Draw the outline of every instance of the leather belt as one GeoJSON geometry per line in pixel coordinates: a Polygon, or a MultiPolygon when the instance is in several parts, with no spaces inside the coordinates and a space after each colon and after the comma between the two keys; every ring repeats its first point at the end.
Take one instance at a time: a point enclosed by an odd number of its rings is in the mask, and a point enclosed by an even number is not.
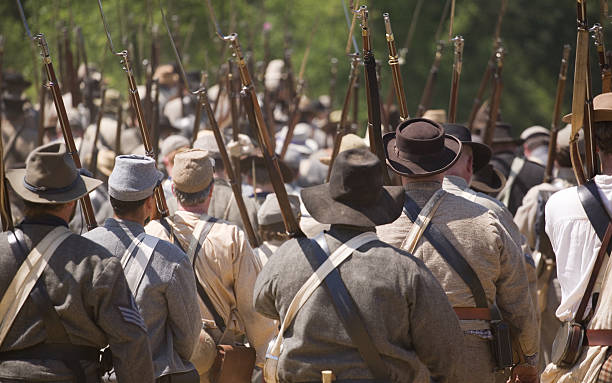
{"type": "Polygon", "coordinates": [[[587,341],[589,346],[612,346],[612,330],[603,329],[597,330],[586,329],[586,335],[587,341]]]}
{"type": "Polygon", "coordinates": [[[467,307],[453,307],[454,310],[457,316],[460,320],[491,320],[491,313],[489,308],[467,307]]]}

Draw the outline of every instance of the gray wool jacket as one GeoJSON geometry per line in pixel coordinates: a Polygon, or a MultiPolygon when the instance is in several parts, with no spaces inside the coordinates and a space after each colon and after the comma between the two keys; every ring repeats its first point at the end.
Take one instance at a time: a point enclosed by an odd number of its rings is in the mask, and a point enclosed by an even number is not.
{"type": "MultiPolygon", "coordinates": [[[[176,246],[161,239],[156,246],[135,299],[147,329],[156,378],[168,374],[186,372],[195,368],[189,361],[202,327],[199,310],[193,270],[186,255],[176,246]]],[[[144,232],[143,226],[134,222],[109,218],[102,227],[98,227],[83,236],[107,248],[112,254],[120,259],[128,248],[133,238],[144,232]]]]}
{"type": "MultiPolygon", "coordinates": [[[[380,241],[376,241],[364,245],[339,266],[341,276],[356,304],[372,338],[390,372],[393,382],[423,382],[428,370],[437,382],[467,382],[461,361],[463,337],[458,321],[440,285],[422,262],[409,254],[380,241]]],[[[332,370],[338,380],[372,379],[372,376],[338,317],[325,287],[319,286],[297,314],[293,323],[286,332],[279,360],[278,375],[281,382],[320,382],[321,370],[332,370]]],[[[311,263],[318,264],[312,254],[304,254],[298,242],[307,239],[291,239],[280,247],[268,261],[255,283],[254,300],[256,311],[275,320],[283,318],[292,299],[313,271],[311,263]]],[[[324,235],[331,252],[353,237],[361,233],[353,228],[333,226],[324,235]]],[[[311,249],[313,243],[307,243],[304,248],[311,249]]]]}
{"type": "MultiPolygon", "coordinates": [[[[58,248],[40,277],[56,310],[72,344],[102,349],[109,344],[114,356],[113,363],[119,382],[154,382],[150,348],[142,320],[129,290],[120,262],[101,246],[73,233],[58,248]]],[[[23,381],[73,382],[74,377],[61,360],[7,360],[0,362],[0,382],[23,381]]],[[[0,348],[0,352],[24,349],[48,341],[45,325],[35,304],[28,298],[20,311],[0,348]]],[[[30,249],[55,227],[66,223],[57,217],[45,216],[32,220],[27,220],[19,226],[23,230],[26,246],[30,249]]],[[[0,295],[4,295],[19,266],[11,252],[6,233],[0,233],[0,295]]],[[[90,362],[82,362],[85,368],[88,382],[97,382],[97,365],[90,362]]]]}

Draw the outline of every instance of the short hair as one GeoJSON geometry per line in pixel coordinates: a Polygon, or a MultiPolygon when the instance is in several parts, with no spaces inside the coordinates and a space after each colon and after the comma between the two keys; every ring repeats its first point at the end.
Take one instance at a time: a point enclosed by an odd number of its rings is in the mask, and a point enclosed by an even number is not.
{"type": "Polygon", "coordinates": [[[23,199],[24,205],[24,216],[31,217],[43,215],[51,213],[56,212],[64,208],[64,207],[71,202],[53,204],[39,203],[31,202],[23,199]]]}
{"type": "Polygon", "coordinates": [[[562,148],[558,148],[557,152],[555,155],[555,159],[559,167],[563,167],[567,168],[572,167],[571,157],[570,152],[570,150],[569,146],[563,146],[562,148]]]}
{"type": "Polygon", "coordinates": [[[191,193],[184,192],[179,190],[174,186],[174,193],[177,199],[181,205],[186,206],[192,206],[197,205],[205,201],[208,197],[210,193],[213,181],[209,186],[202,190],[197,192],[191,193]]]}
{"type": "Polygon", "coordinates": [[[605,154],[612,154],[612,121],[604,121],[600,122],[595,122],[594,127],[595,142],[599,150],[605,154]]]}
{"type": "Polygon", "coordinates": [[[144,199],[136,201],[122,201],[114,198],[110,195],[110,202],[112,207],[115,214],[119,216],[127,215],[131,214],[135,212],[143,206],[145,202],[150,196],[144,199]]]}

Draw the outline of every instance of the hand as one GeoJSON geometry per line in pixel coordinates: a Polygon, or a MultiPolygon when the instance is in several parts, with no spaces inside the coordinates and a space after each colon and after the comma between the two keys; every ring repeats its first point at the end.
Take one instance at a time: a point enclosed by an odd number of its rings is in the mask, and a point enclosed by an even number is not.
{"type": "Polygon", "coordinates": [[[512,373],[510,379],[509,377],[508,383],[539,383],[539,375],[536,367],[526,364],[521,364],[516,366],[512,369],[512,373]]]}
{"type": "Polygon", "coordinates": [[[231,140],[226,146],[227,151],[229,156],[232,157],[240,157],[241,153],[241,147],[239,143],[235,141],[231,140]]]}

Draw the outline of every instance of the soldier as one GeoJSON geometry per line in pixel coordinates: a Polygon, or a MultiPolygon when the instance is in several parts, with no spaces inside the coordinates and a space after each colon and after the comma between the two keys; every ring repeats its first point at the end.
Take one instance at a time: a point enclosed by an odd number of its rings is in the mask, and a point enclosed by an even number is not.
{"type": "Polygon", "coordinates": [[[496,197],[505,204],[513,215],[521,204],[523,198],[530,188],[542,182],[544,174],[544,167],[521,156],[517,156],[515,151],[522,140],[513,138],[510,133],[512,126],[506,123],[501,122],[497,122],[494,134],[493,143],[491,147],[493,151],[492,165],[503,173],[507,180],[506,184],[496,197]]]}
{"type": "Polygon", "coordinates": [[[610,204],[612,200],[612,100],[612,93],[605,93],[595,97],[593,101],[594,131],[595,144],[601,164],[602,173],[582,186],[566,188],[552,195],[546,204],[545,211],[546,222],[545,227],[556,257],[557,275],[561,289],[561,303],[557,309],[556,314],[560,321],[579,323],[585,330],[584,346],[577,349],[579,355],[578,362],[565,367],[549,364],[542,376],[542,382],[612,382],[612,361],[610,347],[612,343],[612,323],[609,303],[612,298],[611,265],[606,254],[610,254],[610,247],[603,238],[610,228],[609,224],[610,204]],[[596,259],[603,258],[598,273],[595,269],[596,259]]]}
{"type": "Polygon", "coordinates": [[[164,139],[160,147],[159,161],[162,163],[168,177],[163,180],[162,184],[170,216],[177,210],[177,204],[176,199],[172,193],[171,187],[172,183],[171,180],[172,168],[174,164],[174,158],[177,152],[182,149],[189,148],[190,144],[189,140],[184,136],[180,135],[172,135],[164,139]]]}
{"type": "MultiPolygon", "coordinates": [[[[276,194],[268,194],[265,201],[261,206],[257,214],[257,218],[259,223],[259,236],[262,240],[261,245],[257,248],[254,251],[259,260],[262,267],[272,255],[289,237],[286,232],[280,207],[277,199],[276,194]]],[[[300,224],[300,198],[294,195],[288,196],[292,212],[300,224]]]]}
{"type": "MultiPolygon", "coordinates": [[[[267,345],[275,332],[274,323],[255,312],[252,297],[253,288],[260,266],[244,234],[237,226],[210,217],[207,213],[213,188],[213,167],[211,159],[206,151],[194,149],[177,153],[172,172],[172,187],[178,203],[178,209],[173,216],[165,220],[168,228],[158,221],[151,221],[146,228],[147,233],[166,240],[170,240],[183,249],[192,260],[198,287],[200,310],[206,331],[214,340],[216,344],[237,344],[246,337],[250,345],[255,348],[257,355],[257,365],[262,365],[267,345]]],[[[201,376],[201,381],[208,381],[210,369],[214,358],[206,360],[196,360],[194,354],[194,362],[201,376]]]]}
{"type": "Polygon", "coordinates": [[[513,369],[513,378],[518,377],[521,382],[537,382],[537,363],[538,329],[535,311],[528,293],[528,282],[524,270],[524,259],[521,251],[494,213],[488,209],[458,196],[445,192],[442,188],[443,175],[459,159],[461,152],[461,142],[453,136],[445,135],[441,126],[431,120],[415,119],[402,122],[395,131],[384,136],[385,149],[388,166],[402,177],[407,201],[405,208],[411,215],[402,214],[395,222],[377,228],[381,239],[395,246],[414,248],[414,255],[423,261],[441,284],[460,320],[469,357],[467,363],[475,382],[494,382],[496,371],[509,361],[494,360],[490,343],[493,338],[490,321],[500,319],[499,311],[503,312],[503,318],[513,329],[512,338],[518,346],[520,358],[526,361],[513,369]],[[412,234],[417,216],[430,218],[432,223],[426,227],[422,218],[418,219],[419,226],[424,232],[425,239],[412,234]],[[465,266],[455,272],[456,261],[465,266]],[[469,286],[463,280],[470,280],[469,286]]]}
{"type": "Polygon", "coordinates": [[[129,286],[144,320],[148,333],[157,382],[198,382],[199,378],[195,368],[189,361],[197,341],[201,326],[194,277],[189,260],[179,248],[168,242],[146,235],[144,231],[144,223],[148,221],[155,208],[154,189],[163,178],[163,174],[155,168],[155,161],[145,156],[129,155],[121,155],[116,158],[115,166],[109,178],[108,186],[111,203],[115,216],[106,220],[103,225],[87,233],[83,236],[110,250],[114,256],[121,260],[129,286]]]}
{"type": "Polygon", "coordinates": [[[520,138],[522,141],[523,151],[525,158],[542,166],[546,166],[546,162],[548,155],[548,147],[550,139],[550,131],[542,126],[536,125],[526,129],[521,133],[520,138]]]}
{"type": "Polygon", "coordinates": [[[345,299],[353,300],[357,314],[350,315],[349,323],[359,322],[365,330],[353,332],[354,327],[346,327],[347,318],[337,314],[338,308],[328,286],[317,288],[296,315],[293,323],[281,325],[291,330],[284,334],[277,374],[280,382],[297,382],[318,381],[321,370],[333,370],[337,380],[349,382],[387,381],[424,382],[422,362],[437,382],[461,382],[465,378],[460,360],[463,345],[460,328],[439,284],[423,264],[410,255],[379,240],[376,236],[374,226],[394,221],[401,213],[403,194],[401,187],[384,187],[382,181],[382,166],[377,157],[365,149],[352,149],[337,155],[329,183],[303,189],[302,197],[307,209],[320,223],[331,224],[330,230],[319,234],[314,241],[304,238],[295,238],[284,243],[268,261],[257,280],[254,297],[257,310],[270,318],[284,321],[290,304],[303,284],[329,255],[346,243],[365,236],[369,240],[349,247],[352,256],[338,266],[341,276],[332,274],[325,279],[336,278],[334,291],[346,290],[345,299]]]}
{"type": "Polygon", "coordinates": [[[26,203],[26,217],[14,233],[8,232],[0,234],[0,292],[3,296],[2,301],[17,302],[14,290],[8,290],[10,282],[15,286],[17,270],[28,271],[23,264],[26,257],[32,262],[35,248],[48,260],[42,263],[42,276],[31,278],[30,288],[36,283],[31,291],[21,284],[24,301],[21,307],[17,307],[12,325],[8,314],[3,313],[0,343],[0,380],[8,382],[27,381],[31,382],[58,381],[99,382],[99,350],[109,344],[116,374],[120,382],[153,382],[153,368],[145,324],[131,295],[119,261],[100,245],[68,231],[67,223],[74,212],[76,200],[100,185],[100,181],[80,175],[63,143],[55,143],[37,148],[28,158],[25,170],[9,170],[6,176],[13,188],[26,203]]]}

